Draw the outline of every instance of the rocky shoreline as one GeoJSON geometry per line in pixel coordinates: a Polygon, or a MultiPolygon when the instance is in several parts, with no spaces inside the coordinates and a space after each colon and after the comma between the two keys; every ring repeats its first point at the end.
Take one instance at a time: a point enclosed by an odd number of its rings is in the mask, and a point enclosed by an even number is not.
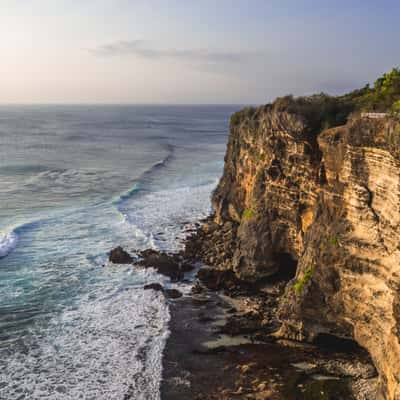
{"type": "MultiPolygon", "coordinates": [[[[162,399],[213,399],[217,400],[250,399],[337,399],[375,399],[376,372],[367,352],[351,341],[327,340],[311,344],[283,339],[278,336],[280,324],[277,318],[277,305],[286,283],[287,276],[278,276],[267,285],[248,285],[222,270],[203,266],[197,273],[197,278],[192,287],[192,295],[171,303],[171,334],[166,346],[163,362],[164,367],[162,387],[162,399]]],[[[212,217],[205,221],[187,241],[185,255],[191,262],[205,259],[210,256],[207,243],[216,241],[212,217]]]]}
{"type": "Polygon", "coordinates": [[[170,278],[171,282],[191,285],[190,294],[183,295],[178,289],[167,289],[155,282],[145,285],[144,289],[162,291],[170,303],[171,320],[170,325],[171,333],[167,341],[163,359],[163,378],[161,386],[161,400],[232,400],[236,399],[307,400],[317,399],[338,400],[371,400],[376,398],[375,390],[377,374],[367,352],[350,341],[331,341],[309,344],[281,338],[277,334],[281,325],[277,317],[278,303],[289,277],[278,275],[267,284],[248,284],[226,271],[207,266],[205,262],[210,256],[210,240],[215,244],[220,231],[215,229],[212,217],[202,221],[186,240],[185,250],[177,254],[169,254],[153,250],[137,251],[132,256],[119,247],[110,253],[110,262],[132,264],[137,268],[155,268],[160,273],[170,278]],[[195,280],[189,282],[184,275],[197,267],[203,265],[197,271],[195,280]]]}
{"type": "MultiPolygon", "coordinates": [[[[139,253],[135,263],[145,268],[151,265],[174,281],[185,280],[185,269],[200,262],[206,267],[199,270],[192,290],[193,296],[216,298],[215,305],[204,307],[200,325],[195,321],[198,311],[189,312],[191,299],[174,297],[171,341],[167,344],[165,377],[168,381],[168,360],[190,372],[189,386],[196,388],[196,360],[184,367],[179,341],[187,340],[197,348],[201,343],[195,341],[196,333],[214,342],[221,336],[230,340],[211,352],[216,366],[236,346],[246,346],[245,353],[250,354],[256,346],[254,363],[258,364],[276,351],[289,356],[279,364],[279,385],[273,385],[273,377],[263,374],[269,365],[259,368],[260,378],[252,375],[253,381],[242,381],[243,373],[237,375],[231,371],[225,376],[210,363],[204,374],[203,384],[208,395],[198,390],[200,398],[256,398],[259,385],[269,393],[260,396],[281,399],[323,399],[396,400],[400,399],[400,153],[400,113],[385,113],[376,118],[358,111],[359,92],[335,98],[321,94],[302,98],[284,97],[264,106],[245,109],[232,115],[223,174],[212,196],[214,214],[189,234],[184,251],[173,256],[148,250],[139,253]],[[294,386],[302,389],[295,393],[286,387],[296,370],[307,378],[294,386]],[[313,394],[307,385],[317,385],[326,385],[313,394]],[[217,305],[233,303],[228,314],[217,305]],[[305,356],[304,351],[313,347],[312,356],[305,356]],[[213,377],[217,377],[218,387],[212,387],[213,377]],[[327,389],[328,382],[332,383],[333,390],[327,389]]],[[[185,356],[190,360],[200,355],[189,351],[185,356]]],[[[236,358],[225,366],[240,365],[236,358]]],[[[210,355],[202,349],[201,354],[204,360],[210,355]]]]}

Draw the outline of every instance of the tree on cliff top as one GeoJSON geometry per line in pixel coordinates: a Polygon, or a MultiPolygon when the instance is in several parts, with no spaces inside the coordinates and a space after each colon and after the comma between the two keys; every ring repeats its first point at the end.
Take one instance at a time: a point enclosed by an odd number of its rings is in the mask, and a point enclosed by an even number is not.
{"type": "Polygon", "coordinates": [[[391,72],[384,74],[376,80],[373,87],[366,86],[360,91],[354,91],[342,97],[344,99],[350,100],[354,104],[354,108],[358,110],[367,111],[385,112],[394,111],[399,108],[400,94],[400,68],[393,68],[391,72]]]}

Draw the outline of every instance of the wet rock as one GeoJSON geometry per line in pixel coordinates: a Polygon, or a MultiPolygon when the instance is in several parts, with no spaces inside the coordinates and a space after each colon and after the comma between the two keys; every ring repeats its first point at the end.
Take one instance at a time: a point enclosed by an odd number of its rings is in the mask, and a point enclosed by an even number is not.
{"type": "Polygon", "coordinates": [[[345,377],[362,378],[367,379],[375,377],[377,374],[376,370],[372,364],[358,361],[332,360],[317,363],[320,370],[324,373],[345,377]]]}
{"type": "Polygon", "coordinates": [[[208,297],[204,296],[194,295],[191,299],[194,304],[199,305],[203,305],[208,303],[212,300],[208,297]]]}
{"type": "Polygon", "coordinates": [[[199,281],[196,281],[193,285],[191,289],[191,292],[194,294],[199,294],[203,292],[204,291],[204,287],[201,285],[199,281]]]}
{"type": "Polygon", "coordinates": [[[184,272],[184,273],[193,271],[195,267],[191,264],[184,262],[181,265],[181,271],[184,272]]]}
{"type": "Polygon", "coordinates": [[[254,313],[249,312],[241,315],[233,315],[229,317],[225,325],[221,328],[221,332],[233,336],[243,334],[247,334],[256,332],[262,328],[261,321],[262,323],[262,316],[254,313]]]}
{"type": "Polygon", "coordinates": [[[166,292],[165,293],[168,298],[175,299],[182,297],[183,295],[179,290],[175,289],[168,289],[164,291],[166,292]]]}
{"type": "Polygon", "coordinates": [[[207,289],[214,290],[218,290],[227,288],[232,289],[237,286],[238,283],[234,275],[231,271],[222,270],[218,270],[213,268],[203,268],[198,271],[197,277],[200,281],[207,289]]]}
{"type": "Polygon", "coordinates": [[[207,314],[208,313],[201,312],[198,316],[198,321],[201,323],[205,323],[214,321],[214,318],[207,314]]]}
{"type": "Polygon", "coordinates": [[[152,249],[148,249],[138,253],[141,259],[135,264],[142,266],[146,268],[152,267],[156,269],[158,273],[170,277],[172,281],[177,281],[183,279],[184,275],[184,272],[181,267],[182,262],[179,255],[172,255],[162,252],[157,251],[152,249]]]}
{"type": "Polygon", "coordinates": [[[162,285],[158,283],[152,283],[144,286],[144,290],[148,290],[163,291],[164,289],[162,285]]]}
{"type": "Polygon", "coordinates": [[[127,264],[132,263],[133,259],[122,247],[118,246],[117,248],[111,250],[109,256],[109,261],[115,264],[127,264]]]}

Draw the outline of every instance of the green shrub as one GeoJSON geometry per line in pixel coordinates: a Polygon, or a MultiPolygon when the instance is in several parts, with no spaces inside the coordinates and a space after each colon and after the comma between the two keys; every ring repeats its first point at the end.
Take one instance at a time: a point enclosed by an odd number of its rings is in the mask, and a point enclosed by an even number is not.
{"type": "Polygon", "coordinates": [[[294,286],[294,290],[296,294],[300,293],[304,288],[311,280],[315,269],[314,265],[309,265],[306,269],[304,273],[302,278],[297,281],[294,286]]]}
{"type": "Polygon", "coordinates": [[[387,112],[391,110],[396,111],[397,105],[400,99],[400,69],[394,67],[391,72],[385,73],[375,81],[373,88],[368,85],[361,90],[352,92],[342,97],[345,97],[353,103],[355,108],[359,110],[381,112],[387,112]]]}

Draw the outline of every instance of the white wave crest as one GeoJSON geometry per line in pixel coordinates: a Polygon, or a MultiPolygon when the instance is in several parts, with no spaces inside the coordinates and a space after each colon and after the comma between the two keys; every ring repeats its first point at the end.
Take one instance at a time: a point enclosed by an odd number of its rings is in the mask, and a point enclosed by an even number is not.
{"type": "Polygon", "coordinates": [[[127,229],[131,231],[131,236],[133,236],[139,247],[150,247],[170,251],[179,251],[182,247],[182,241],[186,235],[183,227],[194,223],[210,214],[211,210],[211,204],[210,199],[212,191],[215,188],[217,181],[205,185],[192,187],[184,187],[168,190],[147,193],[139,201],[125,202],[123,212],[123,222],[127,229]]]}
{"type": "Polygon", "coordinates": [[[16,233],[12,231],[9,232],[1,233],[0,234],[0,258],[7,256],[16,246],[18,241],[18,237],[16,233]]]}

